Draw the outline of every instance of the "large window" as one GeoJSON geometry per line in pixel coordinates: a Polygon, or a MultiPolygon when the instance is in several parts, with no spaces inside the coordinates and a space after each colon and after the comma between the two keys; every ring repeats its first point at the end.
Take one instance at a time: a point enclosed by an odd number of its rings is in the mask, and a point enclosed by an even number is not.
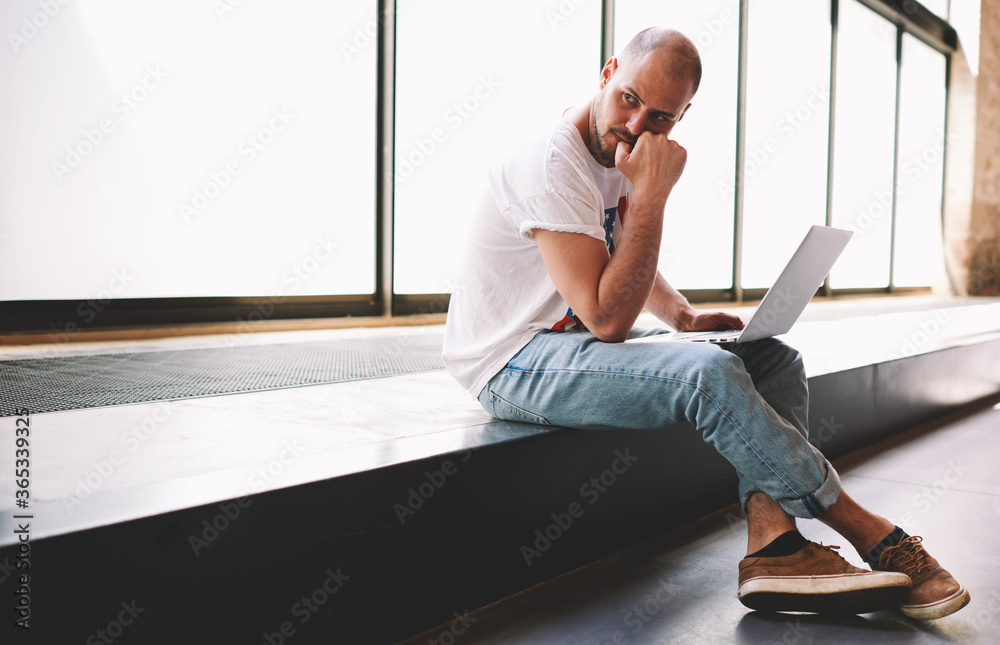
{"type": "Polygon", "coordinates": [[[229,3],[179,0],[167,3],[144,0],[78,0],[70,4],[50,3],[57,14],[47,19],[36,2],[3,2],[2,24],[20,35],[27,19],[29,37],[0,48],[5,99],[0,107],[0,137],[4,142],[0,173],[3,249],[0,255],[0,300],[77,300],[117,298],[256,296],[288,297],[312,295],[373,293],[375,270],[375,159],[376,46],[360,42],[348,56],[339,46],[362,35],[375,14],[375,0],[346,3],[319,1],[229,3]]]}
{"type": "Polygon", "coordinates": [[[619,52],[638,31],[654,25],[669,26],[687,34],[699,48],[703,66],[702,82],[688,112],[671,134],[689,153],[683,175],[671,193],[666,211],[659,269],[675,287],[685,289],[728,289],[732,284],[734,216],[738,46],[740,29],[739,4],[730,0],[714,0],[699,2],[664,2],[657,0],[618,0],[615,4],[615,51],[619,52]]]}
{"type": "Polygon", "coordinates": [[[550,126],[565,109],[589,99],[597,89],[600,65],[643,28],[664,24],[688,34],[700,49],[705,74],[692,106],[672,134],[688,151],[688,164],[667,205],[660,269],[693,298],[736,298],[770,284],[808,225],[827,222],[857,232],[829,279],[833,292],[928,287],[942,274],[941,219],[948,65],[956,34],[942,19],[961,18],[969,3],[911,3],[902,9],[887,0],[576,0],[569,2],[462,3],[457,0],[286,0],[224,1],[85,0],[40,5],[36,0],[0,2],[0,28],[9,35],[0,51],[0,116],[0,314],[29,312],[40,326],[238,319],[262,297],[287,306],[262,315],[280,317],[413,312],[455,286],[458,251],[489,166],[533,131],[550,126]],[[122,306],[122,318],[80,320],[79,305],[91,301],[122,306]]]}
{"type": "Polygon", "coordinates": [[[395,291],[402,294],[451,292],[464,231],[481,195],[487,170],[509,146],[523,140],[530,132],[553,125],[565,110],[587,99],[598,86],[600,67],[600,2],[585,2],[560,8],[526,0],[471,5],[460,0],[399,0],[397,12],[395,138],[395,291]]]}
{"type": "Polygon", "coordinates": [[[742,283],[743,288],[765,288],[771,285],[811,225],[825,224],[830,97],[830,3],[824,0],[754,0],[748,7],[746,126],[744,163],[742,283]],[[795,27],[789,30],[786,18],[795,15],[795,27]]]}
{"type": "Polygon", "coordinates": [[[836,88],[832,210],[831,225],[855,231],[855,235],[831,273],[830,281],[833,289],[888,287],[892,231],[896,90],[896,27],[855,0],[839,2],[838,47],[836,65],[836,88]]]}
{"type": "Polygon", "coordinates": [[[918,286],[931,284],[942,274],[942,224],[941,220],[945,135],[946,64],[943,56],[909,34],[903,34],[900,91],[898,172],[893,281],[896,286],[918,286]]]}

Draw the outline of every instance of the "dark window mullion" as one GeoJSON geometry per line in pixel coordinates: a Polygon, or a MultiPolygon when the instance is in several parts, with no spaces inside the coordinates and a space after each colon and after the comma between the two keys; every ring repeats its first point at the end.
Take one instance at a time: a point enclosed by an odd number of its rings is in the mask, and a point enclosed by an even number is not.
{"type": "MultiPolygon", "coordinates": [[[[961,293],[962,291],[955,281],[949,267],[948,256],[944,247],[946,238],[945,229],[945,223],[946,180],[948,169],[948,136],[950,115],[950,95],[953,54],[945,54],[945,104],[943,142],[944,148],[942,152],[942,163],[940,217],[943,269],[952,293],[961,293]]],[[[950,20],[950,2],[949,0],[948,15],[950,20]]]]}
{"type": "MultiPolygon", "coordinates": [[[[831,0],[831,43],[829,97],[828,106],[829,113],[828,128],[828,157],[827,180],[827,192],[825,222],[826,226],[832,226],[833,214],[834,164],[835,128],[836,86],[838,42],[839,7],[839,0],[831,0]]],[[[825,296],[832,296],[829,274],[824,280],[822,290],[825,296]]]]}
{"type": "Polygon", "coordinates": [[[377,65],[376,152],[376,298],[382,316],[393,315],[394,283],[394,257],[393,253],[394,223],[394,192],[393,171],[394,167],[395,59],[396,0],[377,0],[378,48],[377,65]]]}
{"type": "Polygon", "coordinates": [[[614,54],[614,32],[615,4],[615,0],[602,0],[601,28],[601,53],[600,68],[602,69],[604,65],[614,54]]]}
{"type": "Polygon", "coordinates": [[[741,0],[739,10],[738,76],[737,91],[737,110],[734,191],[734,221],[732,291],[732,300],[738,303],[743,301],[742,278],[743,200],[744,159],[745,155],[746,89],[747,42],[748,36],[748,14],[749,8],[747,0],[741,0]]]}
{"type": "Polygon", "coordinates": [[[894,151],[892,183],[890,189],[892,200],[890,228],[890,247],[889,280],[887,291],[891,293],[895,290],[894,279],[894,266],[896,238],[897,193],[896,188],[898,180],[899,164],[900,117],[902,46],[904,29],[902,25],[898,25],[896,36],[896,91],[894,129],[894,151]]]}

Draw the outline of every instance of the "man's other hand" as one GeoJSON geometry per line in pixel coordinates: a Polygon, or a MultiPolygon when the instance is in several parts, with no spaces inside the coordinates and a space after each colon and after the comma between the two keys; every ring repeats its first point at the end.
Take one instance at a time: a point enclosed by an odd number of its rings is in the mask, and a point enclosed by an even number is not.
{"type": "Polygon", "coordinates": [[[679,323],[677,331],[711,331],[742,330],[745,326],[742,320],[738,317],[722,312],[696,312],[679,323]]]}

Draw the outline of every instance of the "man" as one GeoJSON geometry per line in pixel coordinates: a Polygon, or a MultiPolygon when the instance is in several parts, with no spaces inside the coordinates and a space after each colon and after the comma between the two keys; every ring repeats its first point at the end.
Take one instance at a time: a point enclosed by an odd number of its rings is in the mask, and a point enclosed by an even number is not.
{"type": "Polygon", "coordinates": [[[656,270],[668,196],[685,167],[686,151],[668,136],[687,111],[700,82],[701,66],[696,46],[679,32],[655,27],[641,32],[601,72],[599,90],[589,103],[570,109],[546,137],[530,143],[491,171],[488,190],[479,206],[446,325],[444,359],[449,371],[495,417],[579,428],[662,428],[689,420],[739,472],[741,502],[749,517],[748,556],[740,563],[738,598],[751,609],[862,613],[897,605],[909,616],[928,620],[955,612],[969,602],[969,593],[923,549],[921,541],[855,503],[843,490],[834,467],[807,441],[807,383],[799,353],[774,338],[744,344],[662,343],[622,343],[626,338],[668,332],[635,330],[631,327],[644,308],[679,331],[742,328],[742,320],[721,312],[697,312],[656,270]],[[832,548],[809,542],[796,530],[794,517],[817,518],[844,535],[874,570],[854,568],[832,548]]]}

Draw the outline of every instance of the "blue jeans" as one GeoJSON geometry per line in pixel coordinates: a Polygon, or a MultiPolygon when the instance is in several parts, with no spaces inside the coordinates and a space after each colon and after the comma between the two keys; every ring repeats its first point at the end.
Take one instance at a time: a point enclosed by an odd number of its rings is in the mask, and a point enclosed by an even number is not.
{"type": "MultiPolygon", "coordinates": [[[[501,419],[585,429],[613,428],[662,429],[687,420],[737,469],[740,481],[740,497],[744,510],[750,495],[757,490],[766,493],[794,517],[815,518],[836,501],[841,489],[839,476],[823,455],[807,441],[808,386],[799,352],[775,338],[740,344],[678,343],[603,343],[586,330],[562,332],[541,331],[485,386],[478,399],[488,412],[501,419]]],[[[633,330],[630,337],[670,332],[633,330]]]]}

